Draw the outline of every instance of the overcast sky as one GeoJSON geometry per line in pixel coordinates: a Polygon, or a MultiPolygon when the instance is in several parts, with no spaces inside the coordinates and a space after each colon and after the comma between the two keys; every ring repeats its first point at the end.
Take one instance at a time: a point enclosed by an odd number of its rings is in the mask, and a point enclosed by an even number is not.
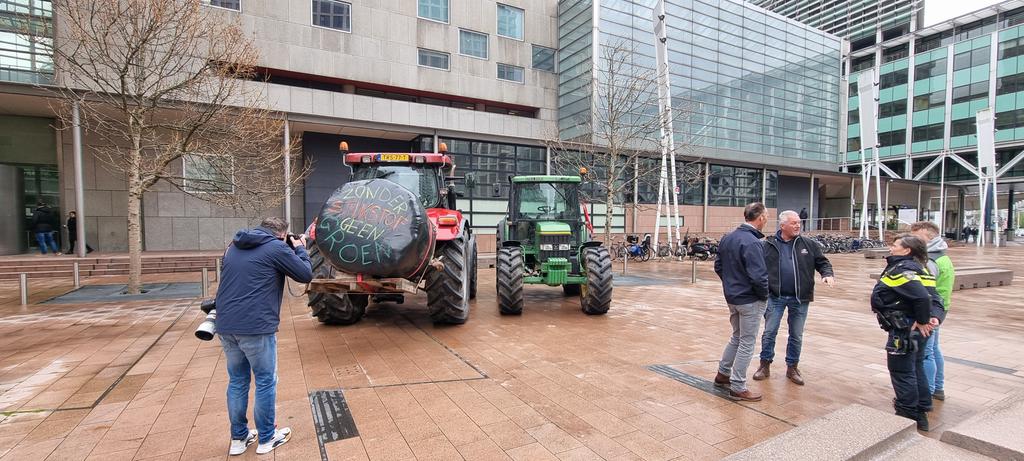
{"type": "Polygon", "coordinates": [[[928,27],[937,23],[1001,2],[997,0],[925,0],[925,22],[924,27],[928,27]]]}

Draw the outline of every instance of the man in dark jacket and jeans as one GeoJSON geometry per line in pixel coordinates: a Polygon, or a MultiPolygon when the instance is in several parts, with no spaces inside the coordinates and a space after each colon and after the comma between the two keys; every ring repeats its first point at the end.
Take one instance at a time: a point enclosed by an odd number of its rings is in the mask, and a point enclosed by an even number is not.
{"type": "Polygon", "coordinates": [[[800,235],[802,219],[795,211],[787,210],[779,214],[779,230],[775,235],[767,237],[764,243],[765,259],[768,270],[770,296],[767,305],[759,368],[753,376],[755,380],[764,380],[770,376],[770,365],[773,361],[775,344],[782,317],[788,308],[789,333],[786,352],[787,378],[795,384],[803,385],[804,381],[798,369],[804,325],[806,320],[809,304],[813,300],[814,272],[820,273],[825,284],[831,287],[834,283],[834,274],[830,262],[823,254],[819,245],[815,242],[804,238],[800,235]]]}
{"type": "Polygon", "coordinates": [[[240,455],[258,438],[257,454],[267,453],[289,440],[291,433],[290,427],[275,429],[275,407],[277,376],[277,345],[276,334],[280,321],[280,310],[286,276],[303,283],[312,281],[311,265],[305,249],[305,237],[297,238],[288,235],[288,224],[281,218],[272,217],[264,220],[258,228],[239,230],[224,256],[221,280],[216,299],[216,329],[224,349],[229,380],[227,391],[227,403],[232,438],[229,454],[240,455]],[[251,375],[255,378],[255,404],[253,409],[256,431],[248,428],[246,414],[251,375]]]}
{"type": "Polygon", "coordinates": [[[749,390],[746,385],[746,373],[753,355],[756,336],[768,296],[768,275],[766,270],[761,230],[767,222],[767,212],[762,203],[751,203],[744,208],[745,223],[723,238],[719,245],[719,255],[715,262],[715,271],[723,281],[723,290],[730,312],[732,335],[724,351],[714,383],[718,387],[729,386],[729,395],[733,400],[756,401],[762,400],[762,395],[749,390]]]}

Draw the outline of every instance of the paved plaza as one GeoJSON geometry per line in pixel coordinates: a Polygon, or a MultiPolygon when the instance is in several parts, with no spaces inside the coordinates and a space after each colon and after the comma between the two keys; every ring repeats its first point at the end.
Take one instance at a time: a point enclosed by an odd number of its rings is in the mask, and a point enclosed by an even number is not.
{"type": "MultiPolygon", "coordinates": [[[[839,285],[831,290],[820,283],[807,322],[800,368],[808,385],[796,386],[784,379],[785,325],[779,337],[775,372],[770,380],[750,384],[766,396],[761,403],[734,403],[714,393],[709,383],[728,334],[727,309],[710,263],[698,264],[697,284],[690,284],[691,262],[632,263],[625,278],[617,265],[615,299],[607,316],[585,316],[576,298],[564,298],[560,289],[528,286],[525,312],[519,317],[500,317],[495,301],[493,269],[481,269],[479,294],[468,323],[461,326],[432,326],[421,296],[371,309],[361,323],[347,327],[324,327],[311,318],[304,298],[286,297],[279,337],[278,425],[294,429],[293,440],[261,459],[315,460],[489,459],[633,460],[718,459],[854,402],[891,413],[892,391],[885,365],[884,338],[866,302],[874,281],[867,276],[885,263],[855,255],[832,255],[839,285]],[[352,418],[331,441],[321,444],[309,394],[340,390],[352,418]]],[[[29,306],[19,306],[17,282],[0,281],[0,460],[227,459],[228,429],[225,400],[227,377],[219,341],[200,342],[192,334],[203,318],[194,299],[105,303],[38,304],[71,290],[71,279],[35,280],[29,306]]],[[[1024,310],[1019,306],[1024,247],[985,249],[962,247],[949,251],[957,266],[994,265],[1014,269],[1018,275],[1014,286],[953,292],[953,309],[942,331],[942,349],[946,357],[946,402],[935,402],[931,438],[1001,399],[1024,390],[1024,310]]],[[[198,281],[192,274],[147,275],[147,281],[198,281]]],[[[123,282],[123,277],[88,278],[87,284],[123,282]]],[[[237,459],[258,458],[253,448],[237,459]]]]}

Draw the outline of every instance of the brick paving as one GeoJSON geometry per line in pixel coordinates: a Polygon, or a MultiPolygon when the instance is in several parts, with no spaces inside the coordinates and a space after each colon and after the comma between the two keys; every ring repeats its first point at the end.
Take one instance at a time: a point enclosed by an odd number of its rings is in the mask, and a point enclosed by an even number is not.
{"type": "MultiPolygon", "coordinates": [[[[361,323],[348,327],[327,327],[311,319],[303,298],[286,298],[279,340],[278,423],[294,429],[292,441],[260,459],[321,460],[308,394],[313,391],[342,389],[360,436],[325,444],[322,452],[331,460],[398,460],[403,459],[622,460],[717,459],[853,402],[891,412],[891,392],[882,349],[884,339],[865,303],[873,282],[867,276],[885,263],[858,255],[834,255],[839,284],[834,290],[820,285],[806,327],[801,369],[808,384],[802,387],[787,382],[781,369],[769,380],[750,384],[766,394],[763,402],[737,404],[648,369],[655,364],[702,380],[711,378],[730,327],[720,288],[707,263],[699,265],[697,284],[689,284],[690,262],[631,264],[629,278],[621,278],[610,313],[589,318],[557,288],[527,287],[527,306],[522,317],[501,317],[495,305],[493,270],[481,270],[479,296],[468,324],[436,327],[429,322],[422,296],[371,309],[361,323]]],[[[0,460],[83,459],[227,459],[228,425],[224,398],[227,378],[219,343],[198,341],[191,334],[202,319],[194,300],[18,306],[17,283],[0,282],[0,460]]],[[[932,414],[932,437],[1007,395],[1024,390],[1023,312],[1018,306],[1024,248],[983,249],[969,247],[950,251],[956,265],[995,264],[1017,270],[1016,286],[954,292],[954,309],[942,331],[947,397],[932,414]]],[[[70,290],[70,279],[33,281],[32,304],[70,290]]],[[[152,275],[147,281],[196,281],[195,274],[152,275]]],[[[85,283],[113,283],[124,278],[102,277],[85,283]]],[[[775,352],[782,359],[785,325],[775,352]]],[[[257,458],[252,447],[241,459],[257,458]]]]}

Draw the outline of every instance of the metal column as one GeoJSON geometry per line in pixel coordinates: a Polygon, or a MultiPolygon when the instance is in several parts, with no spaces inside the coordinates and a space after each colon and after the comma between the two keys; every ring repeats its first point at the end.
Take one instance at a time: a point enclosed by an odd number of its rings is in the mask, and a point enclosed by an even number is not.
{"type": "Polygon", "coordinates": [[[286,114],[284,121],[284,144],[283,148],[284,164],[285,189],[284,196],[284,215],[286,222],[290,229],[292,216],[291,209],[291,197],[292,193],[291,188],[290,141],[290,123],[286,114]]]}
{"type": "Polygon", "coordinates": [[[72,107],[72,122],[74,170],[74,177],[76,212],[76,239],[78,244],[77,249],[73,250],[78,257],[85,257],[87,244],[85,236],[86,218],[84,199],[83,162],[82,152],[81,129],[79,106],[76,100],[72,107]]]}

